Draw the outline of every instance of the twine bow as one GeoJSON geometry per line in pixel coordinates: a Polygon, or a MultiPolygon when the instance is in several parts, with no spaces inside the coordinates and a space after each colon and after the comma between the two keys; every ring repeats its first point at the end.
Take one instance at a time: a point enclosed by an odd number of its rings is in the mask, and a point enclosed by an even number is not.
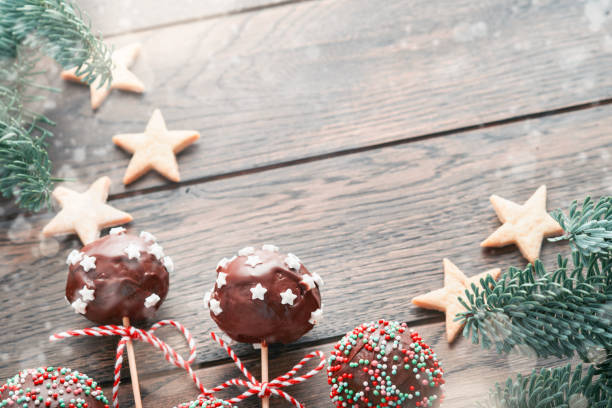
{"type": "Polygon", "coordinates": [[[324,354],[318,350],[308,354],[288,372],[268,382],[260,382],[249,372],[231,348],[220,338],[213,332],[211,332],[211,338],[223,347],[234,362],[247,379],[231,379],[216,387],[207,391],[212,392],[216,392],[226,388],[232,385],[245,387],[249,389],[240,395],[225,401],[231,403],[237,403],[253,395],[260,397],[275,395],[284,398],[297,408],[304,408],[304,406],[292,396],[282,390],[282,388],[303,382],[307,380],[324,368],[326,360],[324,354]],[[293,376],[301,369],[303,365],[314,357],[318,357],[320,361],[316,367],[307,373],[298,377],[293,376]]]}
{"type": "Polygon", "coordinates": [[[171,320],[164,320],[155,324],[147,331],[136,328],[132,326],[124,326],[108,325],[63,332],[54,334],[50,336],[50,341],[55,341],[71,337],[90,336],[102,337],[105,336],[120,336],[121,338],[118,344],[115,360],[114,377],[112,398],[114,408],[119,408],[118,394],[120,379],[120,375],[123,359],[123,354],[126,343],[130,340],[146,342],[161,351],[167,361],[177,366],[186,370],[202,394],[210,396],[210,392],[205,389],[191,367],[196,357],[196,345],[188,329],[178,322],[171,320]],[[189,358],[185,360],[171,347],[153,334],[159,327],[172,326],[179,330],[188,343],[190,351],[189,358]]]}

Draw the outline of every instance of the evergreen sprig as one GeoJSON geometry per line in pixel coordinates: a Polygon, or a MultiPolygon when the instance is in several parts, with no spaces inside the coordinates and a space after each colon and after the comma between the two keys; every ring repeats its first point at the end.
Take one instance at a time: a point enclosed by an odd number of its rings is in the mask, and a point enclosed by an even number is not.
{"type": "Polygon", "coordinates": [[[111,63],[110,52],[103,42],[92,33],[88,22],[73,3],[67,0],[0,0],[0,193],[5,197],[13,197],[20,207],[36,212],[48,204],[53,181],[51,174],[51,165],[46,149],[46,139],[53,134],[47,128],[54,123],[42,115],[27,109],[33,102],[44,98],[37,93],[48,88],[38,85],[36,78],[42,73],[36,69],[37,51],[53,58],[65,69],[77,67],[77,74],[84,76],[85,82],[99,81],[100,86],[105,86],[111,78],[111,63]]]}

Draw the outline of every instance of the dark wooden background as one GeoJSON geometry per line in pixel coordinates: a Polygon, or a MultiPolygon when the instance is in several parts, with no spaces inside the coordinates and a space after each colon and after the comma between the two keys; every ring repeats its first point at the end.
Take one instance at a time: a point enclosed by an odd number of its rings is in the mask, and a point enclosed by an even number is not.
{"type": "MultiPolygon", "coordinates": [[[[113,180],[111,204],[134,215],[133,229],[153,231],[176,264],[169,295],[157,317],[178,319],[191,329],[200,347],[195,368],[208,387],[240,374],[207,335],[215,327],[202,303],[203,292],[214,282],[216,261],[249,244],[273,243],[300,256],[308,268],[321,274],[327,283],[322,292],[326,320],[296,343],[271,350],[272,376],[284,373],[310,349],[329,350],[342,334],[363,321],[381,318],[402,320],[421,331],[437,351],[447,373],[446,407],[472,407],[495,382],[536,367],[563,364],[518,354],[507,356],[484,351],[461,338],[452,346],[445,344],[443,314],[414,308],[411,297],[442,285],[442,257],[451,258],[468,276],[491,268],[525,264],[515,247],[484,251],[477,245],[500,224],[487,199],[492,192],[521,203],[542,183],[549,187],[549,209],[567,207],[573,199],[612,193],[612,74],[612,20],[602,2],[566,0],[346,1],[218,0],[177,3],[156,0],[116,2],[86,0],[80,5],[115,47],[137,40],[143,44],[142,54],[132,69],[149,87],[144,96],[115,91],[97,113],[90,111],[88,88],[59,81],[52,70],[52,82],[64,90],[45,103],[46,114],[58,122],[51,149],[56,175],[75,178],[72,188],[82,188],[104,174],[113,180]],[[152,173],[127,188],[120,183],[130,157],[110,143],[113,133],[142,131],[154,108],[161,108],[170,129],[199,129],[203,138],[178,156],[183,182],[174,185],[152,173]]],[[[40,240],[40,229],[54,214],[20,214],[7,202],[0,209],[0,381],[29,366],[60,363],[86,372],[109,386],[116,339],[74,339],[52,344],[46,340],[53,332],[90,325],[63,301],[67,253],[80,245],[75,237],[40,240]]],[[[198,395],[185,373],[173,368],[147,345],[136,344],[145,407],[170,407],[198,395]]],[[[288,390],[311,408],[330,407],[325,373],[288,390]]],[[[235,348],[255,373],[258,369],[258,352],[243,344],[235,348]]],[[[550,266],[567,245],[544,243],[542,258],[550,266]]],[[[187,347],[171,330],[161,335],[184,354],[187,347]]],[[[123,405],[131,405],[128,370],[124,370],[123,405]]],[[[241,406],[256,407],[259,401],[251,399],[241,406]]],[[[288,406],[284,401],[274,399],[272,406],[288,406]]]]}

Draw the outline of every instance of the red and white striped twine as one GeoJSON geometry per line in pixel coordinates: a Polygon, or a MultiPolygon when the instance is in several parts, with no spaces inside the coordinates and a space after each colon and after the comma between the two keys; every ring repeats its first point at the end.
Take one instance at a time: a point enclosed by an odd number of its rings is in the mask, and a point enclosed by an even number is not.
{"type": "Polygon", "coordinates": [[[294,406],[298,408],[304,408],[304,405],[287,393],[281,390],[281,388],[300,383],[306,381],[324,368],[326,361],[324,354],[318,350],[308,354],[288,372],[266,383],[259,382],[247,369],[231,348],[220,338],[212,331],[210,337],[224,348],[236,365],[248,380],[236,379],[231,379],[216,387],[207,392],[216,392],[226,388],[232,385],[245,387],[249,389],[240,395],[225,401],[231,403],[237,403],[253,395],[257,395],[261,398],[268,396],[275,395],[284,398],[294,406]],[[314,358],[317,357],[321,360],[316,367],[304,375],[297,377],[293,377],[302,367],[305,363],[314,358]]]}
{"type": "Polygon", "coordinates": [[[205,389],[191,367],[196,357],[196,345],[188,329],[178,322],[171,320],[164,320],[155,324],[147,331],[130,326],[129,327],[112,325],[108,325],[63,332],[54,334],[50,336],[50,341],[55,341],[71,337],[90,336],[120,336],[121,338],[118,344],[115,363],[112,399],[114,408],[119,408],[118,394],[120,379],[120,375],[123,359],[123,354],[126,343],[130,340],[141,341],[148,343],[155,347],[163,353],[166,360],[180,368],[186,369],[190,376],[200,391],[204,395],[210,395],[210,392],[205,389]],[[189,359],[185,360],[171,347],[153,334],[159,327],[172,326],[179,330],[188,343],[190,351],[189,359]]]}

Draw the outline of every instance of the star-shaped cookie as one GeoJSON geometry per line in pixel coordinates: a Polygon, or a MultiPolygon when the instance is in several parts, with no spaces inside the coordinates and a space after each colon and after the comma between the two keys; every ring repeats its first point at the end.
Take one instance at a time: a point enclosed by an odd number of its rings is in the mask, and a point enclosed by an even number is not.
{"type": "Polygon", "coordinates": [[[443,259],[444,273],[444,287],[413,298],[412,303],[420,307],[445,312],[446,318],[446,333],[448,342],[452,343],[461,331],[463,324],[454,320],[457,314],[466,310],[464,306],[459,302],[458,297],[465,295],[465,290],[470,288],[472,283],[480,287],[480,279],[484,278],[488,275],[491,275],[493,279],[497,280],[501,274],[501,270],[498,267],[469,278],[465,276],[461,270],[449,260],[445,258],[443,259]]]}
{"type": "Polygon", "coordinates": [[[123,179],[124,184],[129,184],[153,169],[170,180],[176,182],[180,181],[179,170],[175,155],[200,138],[199,132],[192,130],[183,130],[169,131],[159,109],[156,109],[149,121],[144,132],[136,134],[120,134],[113,136],[113,141],[116,145],[133,154],[123,179]]]}
{"type": "Polygon", "coordinates": [[[546,212],[546,186],[542,184],[523,206],[495,195],[490,196],[490,200],[498,217],[503,224],[497,230],[481,243],[481,247],[500,247],[515,243],[524,257],[532,263],[539,257],[542,241],[546,237],[563,234],[563,228],[546,212]]]}
{"type": "MultiPolygon", "coordinates": [[[[134,62],[140,51],[141,47],[137,42],[118,49],[112,53],[111,57],[113,65],[111,69],[112,79],[109,86],[105,85],[100,87],[99,81],[95,81],[90,85],[91,101],[92,109],[97,109],[107,97],[112,89],[118,89],[138,93],[144,92],[144,84],[128,69],[134,62]]],[[[77,67],[61,72],[61,79],[82,83],[82,76],[76,76],[77,67]]]]}
{"type": "Polygon", "coordinates": [[[42,232],[45,237],[62,234],[76,233],[84,245],[96,240],[99,236],[100,229],[129,222],[133,219],[131,215],[116,209],[106,204],[111,182],[109,177],[102,177],[97,180],[82,194],[61,186],[57,187],[53,192],[52,196],[58,201],[62,208],[60,212],[45,226],[42,232]]]}

